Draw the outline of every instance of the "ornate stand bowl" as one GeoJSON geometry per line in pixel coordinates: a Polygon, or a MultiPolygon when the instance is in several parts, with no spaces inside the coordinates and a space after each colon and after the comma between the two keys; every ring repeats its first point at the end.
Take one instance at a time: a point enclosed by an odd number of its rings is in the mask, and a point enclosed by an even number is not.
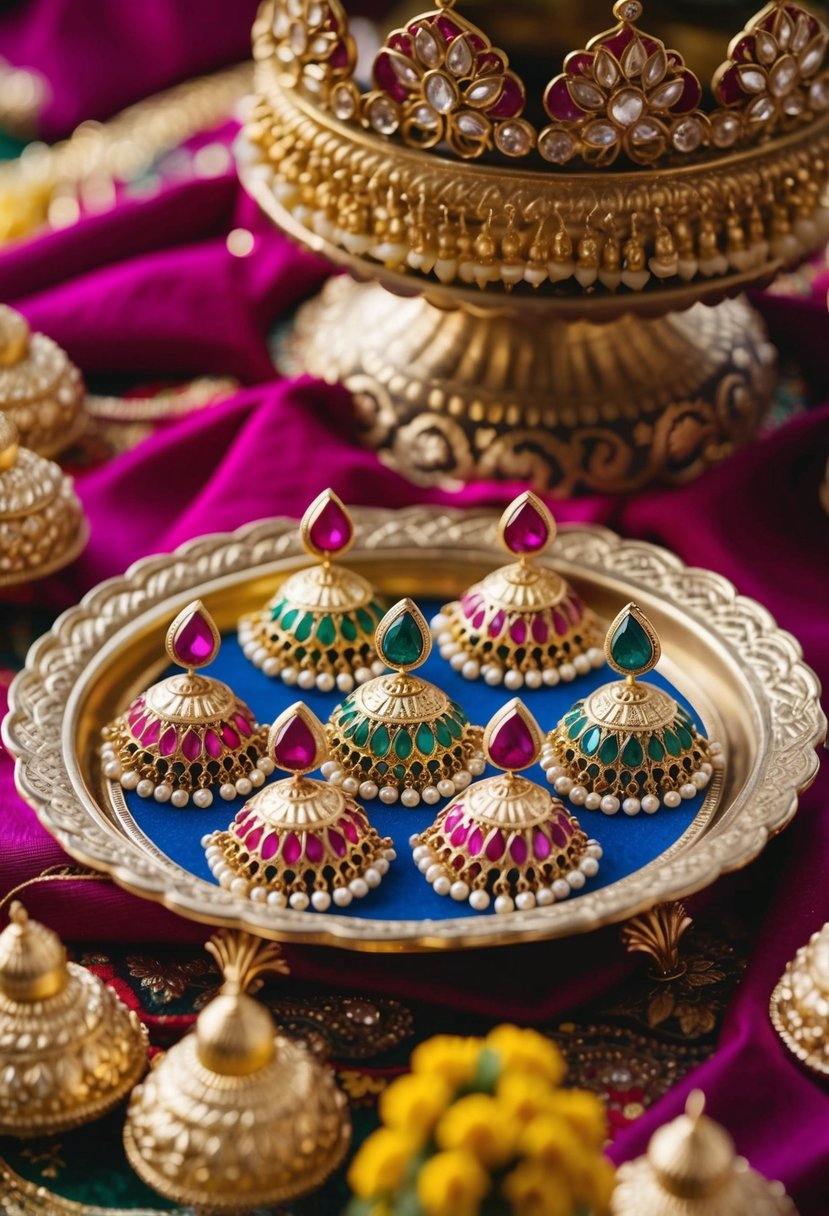
{"type": "Polygon", "coordinates": [[[704,106],[702,88],[679,54],[639,28],[639,0],[622,0],[613,8],[618,24],[570,55],[544,95],[547,125],[524,118],[528,92],[502,52],[448,0],[389,35],[374,60],[372,88],[357,86],[354,45],[340,0],[265,0],[254,28],[256,98],[238,151],[243,184],[279,227],[353,276],[332,281],[299,315],[294,350],[305,369],[352,390],[368,442],[415,481],[433,485],[482,478],[526,479],[561,496],[582,491],[630,492],[653,480],[684,481],[753,437],[771,396],[775,355],[759,318],[742,294],[817,250],[829,233],[829,212],[824,201],[829,151],[829,80],[823,75],[826,35],[814,16],[782,0],[766,7],[733,42],[711,85],[712,104],[704,106]]]}

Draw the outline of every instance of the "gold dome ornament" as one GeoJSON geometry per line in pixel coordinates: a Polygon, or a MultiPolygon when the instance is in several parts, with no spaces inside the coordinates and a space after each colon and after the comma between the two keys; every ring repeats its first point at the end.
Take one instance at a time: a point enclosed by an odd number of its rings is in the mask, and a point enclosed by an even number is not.
{"type": "Polygon", "coordinates": [[[462,707],[437,687],[411,672],[427,660],[432,643],[427,623],[412,599],[402,599],[381,620],[374,639],[381,661],[395,670],[363,684],[333,711],[327,724],[331,758],[322,768],[323,775],[346,791],[368,801],[378,797],[388,805],[400,801],[407,808],[418,806],[421,800],[431,805],[462,790],[485,768],[479,728],[471,726],[462,707]]]}
{"type": "Polygon", "coordinates": [[[485,729],[483,744],[488,760],[503,772],[473,784],[441,812],[434,824],[421,834],[412,836],[413,860],[437,894],[468,902],[475,911],[487,911],[494,896],[495,913],[529,910],[564,899],[598,873],[602,849],[597,841],[588,839],[575,818],[547,790],[519,773],[537,763],[544,737],[534,718],[519,699],[514,699],[497,712],[485,729]]]}
{"type": "Polygon", "coordinates": [[[11,418],[0,410],[0,586],[21,583],[44,577],[67,565],[81,553],[88,540],[89,528],[71,479],[52,461],[20,446],[18,430],[11,418]]]}
{"type": "Polygon", "coordinates": [[[325,731],[320,722],[301,701],[285,709],[270,728],[267,752],[277,768],[289,771],[293,776],[267,786],[245,805],[225,831],[217,831],[203,838],[207,861],[217,881],[232,892],[275,907],[327,912],[332,902],[341,909],[379,885],[396,855],[390,838],[381,838],[371,825],[363,808],[343,789],[306,776],[321,765],[328,753],[325,731]]]}
{"type": "Polygon", "coordinates": [[[611,815],[621,810],[628,816],[655,813],[662,806],[673,808],[695,797],[709,785],[715,766],[721,762],[721,745],[702,737],[690,713],[666,691],[636,679],[656,667],[662,648],[652,624],[635,603],[629,603],[610,625],[605,644],[606,661],[625,679],[604,685],[576,703],[547,737],[540,761],[557,793],[569,797],[574,804],[611,815]]]}
{"type": "Polygon", "coordinates": [[[354,541],[353,523],[340,498],[328,488],[311,503],[300,522],[300,536],[307,552],[321,561],[317,566],[308,567],[290,576],[261,611],[240,618],[238,635],[244,654],[268,676],[278,677],[288,686],[346,693],[383,671],[374,647],[373,635],[386,609],[374,587],[360,575],[332,562],[346,553],[354,541]]]}
{"type": "Polygon", "coordinates": [[[147,1067],[148,1032],[136,1017],[101,980],[79,965],[67,962],[65,950],[56,933],[29,918],[21,903],[12,903],[9,924],[0,936],[0,1135],[22,1137],[54,1135],[103,1116],[127,1095],[147,1067]]]}
{"type": "Polygon", "coordinates": [[[27,321],[22,315],[6,305],[0,305],[0,408],[16,425],[22,444],[45,456],[57,455],[79,436],[85,424],[83,412],[84,386],[80,373],[64,352],[52,339],[41,333],[31,334],[27,321]]]}
{"type": "Polygon", "coordinates": [[[192,800],[199,809],[211,806],[215,790],[226,801],[251,794],[274,769],[266,753],[267,728],[257,724],[251,710],[225,683],[195,671],[215,660],[222,642],[215,623],[199,599],[190,603],[172,622],[166,634],[166,649],[171,660],[186,670],[156,683],[133,701],[128,710],[102,731],[101,756],[104,776],[141,797],[183,808],[192,800]]]}
{"type": "Polygon", "coordinates": [[[500,519],[499,534],[502,544],[519,560],[496,570],[468,589],[459,600],[446,605],[430,624],[442,656],[468,680],[483,678],[491,687],[503,684],[511,690],[552,686],[604,665],[605,658],[598,621],[565,579],[551,569],[533,560],[552,545],[556,534],[555,520],[542,501],[532,492],[524,492],[509,505],[500,519]]]}
{"type": "Polygon", "coordinates": [[[704,1114],[705,1098],[699,1090],[689,1096],[685,1114],[660,1128],[652,1137],[645,1156],[619,1166],[611,1202],[611,1216],[798,1216],[780,1183],[767,1181],[736,1154],[732,1139],[726,1130],[704,1114]]]}
{"type": "Polygon", "coordinates": [[[786,1046],[807,1068],[829,1077],[829,924],[825,924],[797,953],[786,969],[771,998],[770,1014],[773,1025],[786,1046]]]}
{"type": "Polygon", "coordinates": [[[221,966],[225,981],[220,994],[198,1015],[195,1030],[170,1049],[132,1096],[124,1132],[125,1151],[133,1168],[146,1183],[172,1202],[215,1213],[244,1212],[289,1201],[318,1188],[341,1163],[349,1145],[351,1128],[345,1095],[336,1087],[333,1074],[302,1045],[280,1036],[268,1011],[245,991],[264,972],[284,969],[278,947],[244,934],[221,932],[206,945],[221,966]]]}

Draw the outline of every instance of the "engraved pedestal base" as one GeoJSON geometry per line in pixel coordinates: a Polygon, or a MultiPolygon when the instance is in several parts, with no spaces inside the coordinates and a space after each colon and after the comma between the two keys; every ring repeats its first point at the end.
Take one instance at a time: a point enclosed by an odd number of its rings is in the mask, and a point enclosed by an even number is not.
{"type": "Polygon", "coordinates": [[[758,315],[743,297],[710,306],[698,303],[686,311],[652,319],[626,316],[601,324],[539,316],[531,309],[498,313],[488,308],[443,310],[419,296],[402,299],[374,283],[360,284],[341,276],[330,281],[320,296],[301,309],[292,343],[295,358],[306,371],[351,389],[367,443],[415,483],[444,486],[480,479],[520,480],[561,497],[584,492],[631,492],[653,481],[681,482],[690,479],[752,438],[772,396],[775,356],[758,315]]]}

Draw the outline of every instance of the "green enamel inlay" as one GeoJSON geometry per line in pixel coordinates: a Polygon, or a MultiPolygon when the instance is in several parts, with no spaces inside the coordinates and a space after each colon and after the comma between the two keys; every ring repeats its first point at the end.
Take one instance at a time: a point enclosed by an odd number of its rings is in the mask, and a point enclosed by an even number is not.
{"type": "Polygon", "coordinates": [[[400,760],[405,760],[410,756],[413,750],[413,746],[411,738],[408,732],[401,727],[397,732],[394,742],[394,747],[395,753],[400,760]]]}
{"type": "Polygon", "coordinates": [[[448,715],[446,715],[443,720],[451,735],[456,739],[461,739],[463,732],[463,728],[462,724],[452,717],[448,715]]]}
{"type": "Polygon", "coordinates": [[[279,618],[280,614],[283,612],[289,602],[283,599],[278,602],[273,608],[271,612],[271,621],[276,622],[279,618]]]}
{"type": "Polygon", "coordinates": [[[654,660],[654,648],[642,625],[628,612],[615,631],[610,643],[610,654],[615,664],[625,672],[638,672],[649,667],[654,660]]]}
{"type": "Polygon", "coordinates": [[[579,737],[587,723],[587,719],[581,715],[571,724],[567,733],[570,739],[575,740],[579,737]]]}
{"type": "Polygon", "coordinates": [[[376,601],[372,600],[369,606],[371,610],[374,614],[377,622],[379,622],[385,614],[387,610],[383,605],[376,601]]]}
{"type": "Polygon", "coordinates": [[[389,751],[391,742],[388,730],[384,725],[379,725],[374,731],[371,737],[371,741],[370,745],[372,753],[376,756],[381,758],[387,755],[389,751]]]}
{"type": "Polygon", "coordinates": [[[434,724],[435,735],[439,744],[445,748],[450,748],[452,745],[452,737],[442,721],[438,720],[434,724]]]}
{"type": "Polygon", "coordinates": [[[406,774],[406,768],[402,765],[395,765],[392,771],[397,778],[401,781],[405,778],[406,774]]]}
{"type": "Polygon", "coordinates": [[[677,736],[682,746],[686,750],[691,750],[693,746],[693,740],[691,735],[687,729],[682,725],[675,723],[674,725],[677,736]]]}
{"type": "Polygon", "coordinates": [[[295,636],[298,641],[302,642],[306,641],[310,637],[314,624],[314,616],[308,612],[300,620],[295,630],[295,636]]]}
{"type": "Polygon", "coordinates": [[[427,756],[431,754],[434,749],[435,743],[435,738],[433,733],[429,726],[424,723],[419,726],[416,736],[416,743],[419,750],[422,754],[427,756]]]}
{"type": "Polygon", "coordinates": [[[320,619],[317,631],[317,639],[320,644],[326,646],[332,646],[336,639],[336,629],[332,617],[327,615],[320,619]]]}
{"type": "Polygon", "coordinates": [[[291,628],[299,614],[299,609],[292,609],[286,612],[281,622],[282,628],[287,630],[291,628]]]}
{"type": "Polygon", "coordinates": [[[664,758],[665,753],[663,745],[655,735],[650,737],[647,750],[649,758],[657,763],[661,762],[664,758]]]}
{"type": "Polygon", "coordinates": [[[592,756],[597,750],[601,741],[601,729],[598,727],[593,727],[585,733],[581,741],[581,748],[585,755],[592,756]]]}
{"type": "Polygon", "coordinates": [[[583,716],[583,702],[579,702],[571,708],[563,718],[563,722],[566,726],[570,724],[583,716]]]}
{"type": "Polygon", "coordinates": [[[621,757],[622,763],[635,769],[642,765],[644,758],[644,754],[642,746],[637,738],[631,737],[627,742],[622,750],[621,757]]]}
{"type": "Polygon", "coordinates": [[[355,746],[361,748],[365,747],[370,733],[371,727],[369,720],[365,719],[356,725],[352,736],[352,740],[355,746]]]}
{"type": "Polygon", "coordinates": [[[682,752],[682,748],[678,738],[671,730],[667,729],[664,732],[664,743],[670,755],[677,758],[682,752]]]}
{"type": "Polygon", "coordinates": [[[355,623],[349,616],[344,616],[341,620],[340,625],[340,629],[343,636],[347,641],[355,641],[357,636],[357,628],[355,623]]]}
{"type": "Polygon", "coordinates": [[[404,611],[389,627],[382,640],[381,657],[390,667],[415,667],[422,659],[425,648],[424,640],[417,622],[410,612],[404,611]]]}
{"type": "Polygon", "coordinates": [[[608,765],[612,764],[616,761],[618,754],[618,739],[616,735],[610,734],[603,742],[599,750],[598,758],[603,764],[608,765]]]}
{"type": "Polygon", "coordinates": [[[375,621],[371,614],[364,608],[360,607],[355,611],[361,628],[367,633],[372,634],[375,628],[375,621]]]}

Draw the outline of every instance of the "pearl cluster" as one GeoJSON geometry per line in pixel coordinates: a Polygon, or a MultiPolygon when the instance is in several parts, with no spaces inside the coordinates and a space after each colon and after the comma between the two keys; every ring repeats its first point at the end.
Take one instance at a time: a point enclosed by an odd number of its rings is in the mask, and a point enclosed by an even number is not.
{"type": "Polygon", "coordinates": [[[238,633],[239,642],[245,656],[268,677],[279,677],[287,687],[297,687],[305,691],[315,689],[327,693],[336,690],[345,694],[350,693],[358,685],[363,684],[386,671],[385,665],[379,660],[351,671],[335,672],[297,665],[293,655],[287,652],[284,656],[275,656],[260,642],[250,622],[242,621],[238,633]]]}
{"type": "Polygon", "coordinates": [[[548,781],[559,796],[566,797],[576,806],[583,806],[588,810],[599,810],[606,815],[615,815],[621,810],[625,815],[634,816],[640,813],[653,814],[663,806],[673,808],[680,806],[683,800],[690,801],[709,785],[715,767],[722,764],[721,744],[712,741],[709,745],[713,763],[702,762],[697,770],[687,774],[687,779],[675,789],[666,789],[660,797],[654,793],[645,794],[640,798],[631,796],[621,799],[610,792],[602,795],[573,779],[568,769],[560,765],[551,748],[547,746],[542,752],[541,763],[548,781]]]}
{"type": "Polygon", "coordinates": [[[482,678],[487,685],[494,687],[502,684],[512,692],[525,686],[529,689],[537,689],[543,686],[554,687],[561,682],[568,683],[596,668],[601,668],[605,662],[604,650],[596,647],[575,655],[563,663],[541,669],[534,666],[525,671],[505,667],[492,659],[484,663],[471,656],[456,639],[451,629],[449,619],[443,613],[435,615],[430,624],[442,658],[447,660],[452,668],[470,681],[482,678]]]}
{"type": "Polygon", "coordinates": [[[378,887],[396,856],[395,850],[390,848],[383,850],[361,876],[330,890],[317,888],[309,896],[301,880],[296,888],[288,893],[283,890],[273,889],[237,874],[228,864],[215,836],[211,834],[202,838],[206,859],[216,882],[232,894],[248,897],[252,902],[280,909],[289,907],[297,911],[313,910],[327,912],[333,903],[337,908],[345,909],[356,899],[366,898],[370,890],[378,887]]]}
{"type": "MultiPolygon", "coordinates": [[[[105,741],[101,750],[101,758],[104,776],[109,780],[118,782],[125,791],[134,791],[140,797],[146,799],[152,798],[159,803],[170,803],[177,808],[184,808],[192,800],[193,804],[201,810],[211,806],[214,800],[213,791],[208,788],[199,788],[191,792],[183,788],[173,786],[170,782],[162,781],[157,784],[148,778],[142,778],[136,770],[123,767],[112,744],[105,741]]],[[[218,792],[221,799],[231,801],[238,797],[246,797],[263,785],[266,777],[274,772],[274,764],[268,757],[261,757],[247,776],[239,777],[235,782],[227,781],[219,786],[218,792]]]]}
{"type": "Polygon", "coordinates": [[[484,772],[487,763],[481,751],[473,754],[465,767],[451,777],[437,781],[435,785],[428,785],[420,791],[411,787],[405,787],[402,791],[392,785],[379,786],[373,781],[361,781],[357,778],[346,774],[335,761],[328,761],[321,766],[321,773],[330,783],[341,788],[349,796],[359,796],[362,801],[372,801],[378,798],[386,805],[393,805],[399,800],[403,806],[410,809],[418,806],[421,800],[429,805],[435,805],[442,799],[450,798],[466,789],[474,777],[479,776],[484,772]]]}
{"type": "MultiPolygon", "coordinates": [[[[588,841],[584,856],[577,867],[548,886],[541,886],[536,889],[519,891],[514,897],[505,893],[496,894],[493,906],[496,914],[506,914],[516,910],[525,911],[537,906],[544,907],[566,899],[571,893],[584,887],[586,880],[597,875],[603,851],[598,841],[592,839],[588,841]]],[[[484,886],[472,886],[454,875],[443,865],[434,851],[427,845],[418,843],[420,837],[416,834],[409,839],[415,864],[438,895],[447,896],[458,902],[467,901],[474,911],[482,912],[487,910],[493,902],[489,892],[484,886]]]]}

